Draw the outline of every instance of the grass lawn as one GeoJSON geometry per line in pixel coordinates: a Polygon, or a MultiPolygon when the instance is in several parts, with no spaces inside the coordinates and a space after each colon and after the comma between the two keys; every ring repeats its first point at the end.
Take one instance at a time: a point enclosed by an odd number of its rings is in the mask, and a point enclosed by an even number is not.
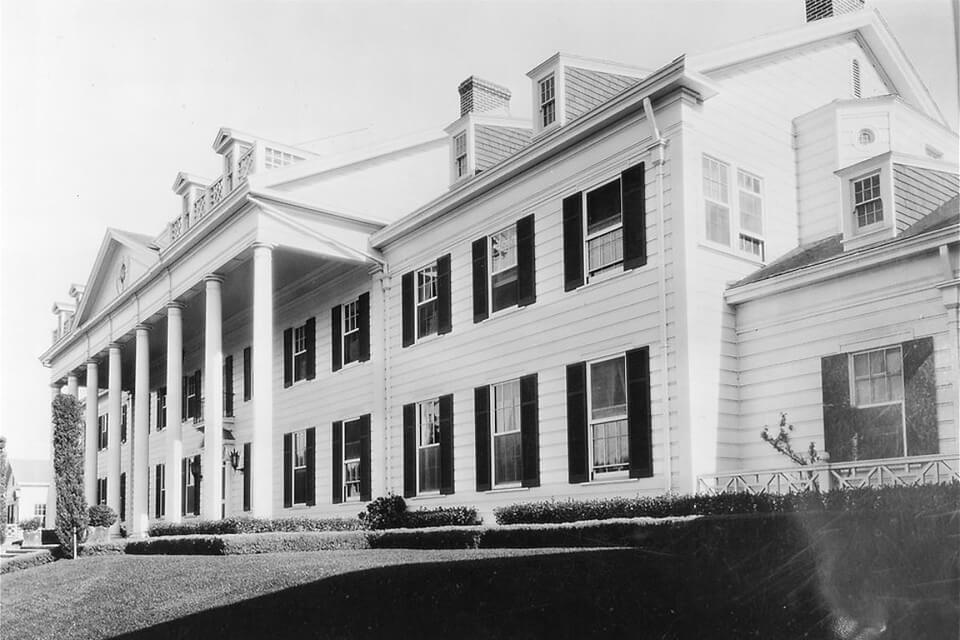
{"type": "MultiPolygon", "coordinates": [[[[514,550],[365,550],[213,557],[197,556],[112,556],[59,562],[3,576],[0,627],[4,638],[302,638],[584,638],[833,638],[829,612],[817,592],[815,567],[799,562],[753,568],[733,565],[719,571],[700,571],[690,558],[649,554],[638,549],[514,550]]],[[[882,637],[941,638],[914,628],[904,635],[891,626],[882,637]]]]}

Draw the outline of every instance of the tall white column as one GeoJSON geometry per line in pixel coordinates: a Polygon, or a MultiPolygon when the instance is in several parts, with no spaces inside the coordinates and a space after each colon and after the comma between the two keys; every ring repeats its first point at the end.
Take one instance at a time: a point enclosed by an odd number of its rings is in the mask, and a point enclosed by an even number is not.
{"type": "Polygon", "coordinates": [[[221,293],[222,277],[215,275],[209,275],[204,278],[205,288],[205,357],[203,413],[204,435],[204,446],[202,462],[201,501],[201,517],[209,520],[220,519],[221,512],[223,404],[222,351],[222,322],[221,293]]]}
{"type": "Polygon", "coordinates": [[[78,392],[79,385],[78,384],[78,379],[76,373],[71,373],[67,377],[67,393],[75,398],[79,399],[78,392]]]}
{"type": "Polygon", "coordinates": [[[97,491],[97,462],[99,433],[98,416],[99,383],[98,376],[98,365],[96,360],[91,359],[86,362],[86,404],[85,408],[86,418],[84,465],[84,482],[87,505],[96,505],[97,491]]]}
{"type": "Polygon", "coordinates": [[[181,521],[182,501],[181,471],[182,449],[182,398],[181,394],[182,376],[182,306],[178,303],[172,302],[167,305],[166,410],[166,431],[165,494],[165,520],[176,523],[181,521]]]}
{"type": "Polygon", "coordinates": [[[371,363],[376,373],[376,390],[372,397],[371,434],[372,483],[373,495],[386,495],[388,474],[386,426],[387,422],[386,409],[386,391],[387,387],[386,372],[387,346],[385,340],[386,278],[382,267],[377,265],[370,269],[372,284],[370,307],[370,341],[371,363]]]}
{"type": "MultiPolygon", "coordinates": [[[[120,345],[112,342],[109,346],[108,369],[108,441],[107,458],[108,462],[107,473],[107,503],[119,516],[120,510],[121,441],[121,404],[122,400],[121,355],[120,345]]],[[[111,529],[112,534],[119,531],[119,520],[111,529]]]]}
{"type": "Polygon", "coordinates": [[[129,477],[133,496],[130,522],[131,534],[135,537],[144,537],[148,532],[149,503],[148,495],[149,463],[148,452],[149,430],[149,388],[150,384],[149,341],[150,326],[140,324],[136,328],[134,410],[132,436],[132,463],[129,477]]]}
{"type": "Polygon", "coordinates": [[[253,385],[253,439],[251,447],[252,461],[243,461],[247,473],[251,473],[251,509],[253,516],[267,518],[272,516],[272,492],[273,380],[272,372],[273,354],[273,286],[272,245],[254,244],[252,369],[253,385]]]}

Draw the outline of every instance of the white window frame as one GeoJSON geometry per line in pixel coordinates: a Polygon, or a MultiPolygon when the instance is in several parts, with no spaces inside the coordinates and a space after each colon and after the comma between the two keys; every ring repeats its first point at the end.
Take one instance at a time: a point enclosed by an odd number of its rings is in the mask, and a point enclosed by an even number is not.
{"type": "Polygon", "coordinates": [[[98,451],[106,450],[109,446],[108,434],[109,424],[109,414],[100,414],[98,417],[98,451]]]}
{"type": "Polygon", "coordinates": [[[194,509],[190,509],[190,497],[195,493],[194,488],[196,486],[194,473],[192,468],[193,456],[189,456],[185,458],[186,462],[186,471],[183,491],[185,492],[183,505],[181,510],[185,512],[184,516],[190,516],[194,515],[194,509]]]}
{"type": "Polygon", "coordinates": [[[491,315],[518,306],[518,301],[499,309],[494,308],[494,276],[504,274],[511,269],[515,270],[514,279],[515,283],[519,280],[518,245],[517,226],[515,222],[488,235],[488,262],[490,266],[487,281],[489,306],[491,315]],[[512,235],[513,241],[512,251],[508,252],[508,259],[512,253],[512,264],[495,270],[494,238],[503,236],[504,234],[512,235]]]}
{"type": "Polygon", "coordinates": [[[309,479],[307,475],[308,464],[307,459],[307,432],[304,428],[303,430],[291,432],[291,458],[290,463],[291,503],[294,505],[306,505],[307,499],[307,488],[309,484],[309,479]],[[303,469],[303,500],[298,502],[296,499],[297,491],[297,472],[303,469]],[[298,464],[298,443],[302,445],[302,464],[298,464]]]}
{"type": "Polygon", "coordinates": [[[361,490],[363,470],[362,467],[361,457],[349,458],[346,457],[346,449],[347,445],[346,432],[348,424],[358,423],[358,427],[362,427],[360,416],[349,420],[344,420],[341,426],[341,449],[340,456],[342,461],[341,478],[341,493],[343,502],[361,502],[361,490]],[[347,469],[351,464],[356,464],[357,474],[357,479],[348,483],[348,474],[347,469]],[[356,485],[356,494],[352,496],[348,496],[348,485],[356,485]]]}
{"type": "Polygon", "coordinates": [[[612,178],[583,191],[582,196],[582,237],[584,238],[583,265],[586,282],[594,281],[608,273],[617,272],[618,265],[621,272],[624,259],[623,252],[623,203],[621,177],[612,178]],[[589,217],[588,195],[600,189],[608,186],[613,183],[618,183],[620,190],[620,210],[618,222],[590,234],[588,221],[589,217]],[[590,243],[612,233],[620,232],[620,239],[619,243],[620,259],[609,263],[595,270],[591,270],[590,259],[590,243]]]}
{"type": "Polygon", "coordinates": [[[900,404],[904,403],[905,389],[903,377],[903,355],[901,345],[890,345],[851,353],[849,357],[849,374],[851,406],[858,408],[866,408],[900,404]],[[886,354],[892,351],[896,351],[900,362],[899,381],[899,398],[891,391],[889,400],[875,401],[871,399],[867,402],[861,402],[857,388],[858,379],[872,381],[878,378],[885,378],[889,389],[891,375],[886,370],[881,374],[875,375],[870,373],[869,368],[870,355],[879,352],[884,354],[884,367],[887,363],[886,354]],[[855,364],[856,358],[865,356],[867,360],[867,375],[857,377],[855,364]]]}
{"type": "Polygon", "coordinates": [[[599,358],[588,362],[586,386],[587,391],[588,447],[588,455],[589,481],[600,481],[629,478],[629,435],[628,412],[629,401],[628,396],[626,362],[626,353],[599,358]],[[594,419],[593,414],[594,399],[592,394],[593,370],[594,365],[604,364],[615,360],[621,360],[623,367],[624,379],[624,410],[622,414],[594,419]],[[627,455],[627,462],[625,468],[606,471],[596,469],[594,452],[595,430],[596,426],[611,423],[621,421],[627,423],[628,434],[626,439],[627,455]]]}
{"type": "Polygon", "coordinates": [[[103,505],[107,504],[107,493],[106,489],[107,485],[107,477],[98,477],[97,480],[98,486],[97,490],[98,494],[98,498],[97,505],[103,505]]]}
{"type": "Polygon", "coordinates": [[[880,227],[884,225],[884,211],[882,193],[881,172],[878,170],[850,179],[850,192],[852,201],[853,227],[856,233],[860,233],[880,227]],[[879,217],[871,222],[861,225],[858,207],[879,202],[879,217]],[[857,185],[870,180],[869,193],[874,196],[858,202],[857,185]]]}
{"type": "Polygon", "coordinates": [[[46,503],[39,503],[34,505],[34,510],[33,517],[46,517],[46,503]]]}
{"type": "Polygon", "coordinates": [[[537,80],[537,87],[538,121],[540,130],[544,130],[554,125],[558,122],[557,111],[557,91],[556,74],[552,72],[537,80]],[[548,112],[548,108],[551,116],[549,123],[546,121],[548,112]],[[549,96],[545,94],[549,84],[549,96]]]}
{"type": "Polygon", "coordinates": [[[490,385],[490,472],[491,486],[496,489],[522,487],[522,466],[520,473],[521,477],[514,481],[497,482],[496,469],[497,458],[496,453],[497,438],[507,436],[519,436],[521,463],[522,463],[522,416],[521,408],[522,402],[520,377],[495,383],[490,385]],[[517,405],[513,408],[516,428],[508,431],[497,432],[497,417],[498,413],[497,404],[497,394],[498,388],[502,388],[508,385],[516,385],[516,391],[517,405]]]}
{"type": "Polygon", "coordinates": [[[359,335],[359,297],[341,305],[341,365],[345,366],[359,361],[360,356],[358,352],[356,360],[348,360],[348,355],[347,344],[348,336],[355,334],[359,335]],[[352,325],[353,328],[347,328],[352,325]]]}
{"type": "Polygon", "coordinates": [[[309,368],[307,342],[307,325],[305,322],[303,325],[295,326],[292,332],[292,343],[291,354],[293,375],[292,378],[293,384],[307,378],[307,371],[309,368]],[[304,362],[302,376],[298,366],[298,362],[304,362]]]}
{"type": "Polygon", "coordinates": [[[186,413],[188,420],[191,419],[195,422],[200,421],[202,414],[202,410],[199,385],[196,384],[196,376],[195,373],[187,376],[186,413]],[[190,402],[191,398],[197,398],[197,415],[190,415],[190,402]]]}
{"type": "Polygon", "coordinates": [[[415,300],[414,319],[416,340],[421,340],[431,335],[436,335],[439,331],[439,319],[438,315],[439,310],[438,299],[438,264],[435,262],[415,271],[415,300]],[[420,308],[434,302],[436,322],[436,329],[423,334],[420,319],[420,308]],[[427,277],[430,270],[432,270],[432,283],[433,293],[431,297],[421,298],[421,274],[427,277]]]}
{"type": "Polygon", "coordinates": [[[121,444],[126,444],[128,438],[130,425],[129,422],[129,406],[127,402],[123,402],[121,405],[121,411],[120,440],[121,444]]]}
{"type": "Polygon", "coordinates": [[[454,158],[453,163],[453,171],[455,179],[459,179],[467,176],[469,171],[467,153],[467,131],[462,131],[454,135],[453,140],[454,149],[453,154],[454,158]]]}
{"type": "Polygon", "coordinates": [[[745,258],[766,263],[766,240],[764,231],[766,227],[765,208],[764,178],[752,170],[726,162],[710,154],[703,153],[701,163],[701,193],[704,204],[704,213],[702,230],[704,242],[709,245],[745,258]],[[709,211],[711,206],[726,210],[727,214],[727,242],[710,237],[709,211]],[[741,204],[741,199],[744,195],[759,200],[760,216],[760,231],[746,229],[742,219],[744,208],[741,204]],[[708,162],[716,165],[720,170],[721,187],[719,197],[711,196],[707,187],[708,181],[713,182],[708,173],[708,162]],[[756,182],[760,191],[751,190],[741,183],[741,177],[756,182]],[[726,199],[722,198],[724,190],[726,199]]]}
{"type": "Polygon", "coordinates": [[[167,413],[167,394],[166,387],[162,387],[157,390],[159,408],[156,422],[157,426],[156,430],[160,431],[166,428],[168,424],[167,413]]]}
{"type": "Polygon", "coordinates": [[[420,485],[421,473],[421,452],[433,450],[439,458],[440,438],[440,410],[439,397],[416,403],[417,454],[416,459],[416,482],[418,495],[438,495],[440,491],[440,479],[438,473],[437,487],[433,489],[425,489],[420,485]],[[435,435],[435,441],[424,444],[423,439],[424,430],[428,426],[435,435]],[[428,407],[432,409],[433,425],[425,425],[425,417],[429,416],[428,407]]]}

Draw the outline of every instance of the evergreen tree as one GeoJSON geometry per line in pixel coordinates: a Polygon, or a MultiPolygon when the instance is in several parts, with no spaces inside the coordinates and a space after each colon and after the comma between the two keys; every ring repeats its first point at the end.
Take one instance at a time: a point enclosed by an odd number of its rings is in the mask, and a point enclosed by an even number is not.
{"type": "Polygon", "coordinates": [[[56,515],[56,526],[57,536],[65,555],[71,558],[74,530],[80,541],[85,537],[87,523],[87,507],[84,492],[83,461],[83,435],[80,404],[72,395],[60,394],[53,401],[53,424],[54,464],[57,508],[56,515]]]}

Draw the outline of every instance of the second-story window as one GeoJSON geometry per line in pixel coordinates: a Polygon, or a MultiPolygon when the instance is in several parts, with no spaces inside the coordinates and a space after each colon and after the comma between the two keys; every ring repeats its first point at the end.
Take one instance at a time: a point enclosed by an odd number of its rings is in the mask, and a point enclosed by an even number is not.
{"type": "Polygon", "coordinates": [[[535,274],[535,243],[534,216],[531,214],[520,219],[515,224],[477,240],[472,244],[473,264],[474,323],[488,318],[491,308],[494,312],[514,306],[526,306],[536,301],[535,274]]]}
{"type": "Polygon", "coordinates": [[[311,380],[315,378],[316,366],[315,350],[316,332],[316,319],[311,317],[303,325],[287,328],[284,332],[284,387],[289,387],[293,384],[302,380],[311,380]]]}
{"type": "Polygon", "coordinates": [[[127,437],[129,413],[129,405],[125,403],[121,405],[121,423],[120,436],[121,444],[127,443],[127,437]]]}
{"type": "Polygon", "coordinates": [[[708,241],[730,247],[744,253],[763,259],[765,254],[765,245],[763,235],[763,198],[762,179],[756,175],[741,169],[736,169],[736,198],[730,198],[730,165],[705,155],[702,162],[706,230],[705,236],[708,241]]]}
{"type": "Polygon", "coordinates": [[[363,362],[369,360],[370,354],[369,323],[370,308],[369,303],[369,293],[363,293],[356,299],[340,305],[333,307],[331,319],[332,365],[333,371],[337,371],[345,365],[356,362],[363,362]]]}
{"type": "Polygon", "coordinates": [[[98,450],[103,450],[107,448],[108,444],[108,422],[109,418],[108,414],[98,415],[98,450]]]}
{"type": "Polygon", "coordinates": [[[854,211],[858,228],[864,228],[883,221],[883,209],[880,188],[880,179],[879,172],[853,181],[854,211]]]}
{"type": "Polygon", "coordinates": [[[730,245],[730,214],[728,180],[728,166],[705,155],[703,161],[703,189],[706,202],[706,231],[707,239],[720,244],[730,245]]]}
{"type": "Polygon", "coordinates": [[[467,173],[467,153],[466,132],[458,133],[454,138],[454,172],[456,178],[464,177],[467,173]]]}
{"type": "Polygon", "coordinates": [[[405,348],[422,338],[435,334],[441,335],[451,331],[450,254],[446,254],[430,265],[405,273],[401,279],[402,317],[402,343],[405,348]]]}
{"type": "Polygon", "coordinates": [[[167,427],[167,391],[166,387],[160,387],[157,392],[157,430],[159,431],[167,427]]]}
{"type": "Polygon", "coordinates": [[[763,259],[764,254],[763,227],[762,212],[763,208],[761,179],[743,170],[738,170],[739,216],[740,225],[739,240],[739,246],[741,250],[755,255],[763,259]]]}
{"type": "Polygon", "coordinates": [[[621,264],[623,260],[623,239],[621,193],[621,184],[619,178],[586,193],[586,231],[588,278],[621,264]]]}
{"type": "Polygon", "coordinates": [[[490,236],[491,294],[493,312],[517,304],[517,235],[515,226],[511,226],[490,236]]]}
{"type": "Polygon", "coordinates": [[[437,284],[437,268],[435,263],[416,272],[417,283],[417,311],[416,315],[417,329],[417,337],[420,338],[436,332],[438,328],[437,301],[438,288],[437,284]]]}
{"type": "Polygon", "coordinates": [[[196,370],[193,375],[185,376],[183,380],[182,411],[182,419],[186,420],[191,418],[195,421],[199,421],[202,417],[202,411],[201,392],[202,386],[201,377],[201,370],[196,370]]]}
{"type": "Polygon", "coordinates": [[[232,417],[234,413],[233,395],[233,356],[229,355],[224,358],[223,365],[223,415],[226,417],[232,417]]]}
{"type": "Polygon", "coordinates": [[[540,122],[541,128],[545,128],[552,124],[556,119],[555,90],[555,84],[554,75],[552,74],[539,81],[539,106],[540,122]]]}

